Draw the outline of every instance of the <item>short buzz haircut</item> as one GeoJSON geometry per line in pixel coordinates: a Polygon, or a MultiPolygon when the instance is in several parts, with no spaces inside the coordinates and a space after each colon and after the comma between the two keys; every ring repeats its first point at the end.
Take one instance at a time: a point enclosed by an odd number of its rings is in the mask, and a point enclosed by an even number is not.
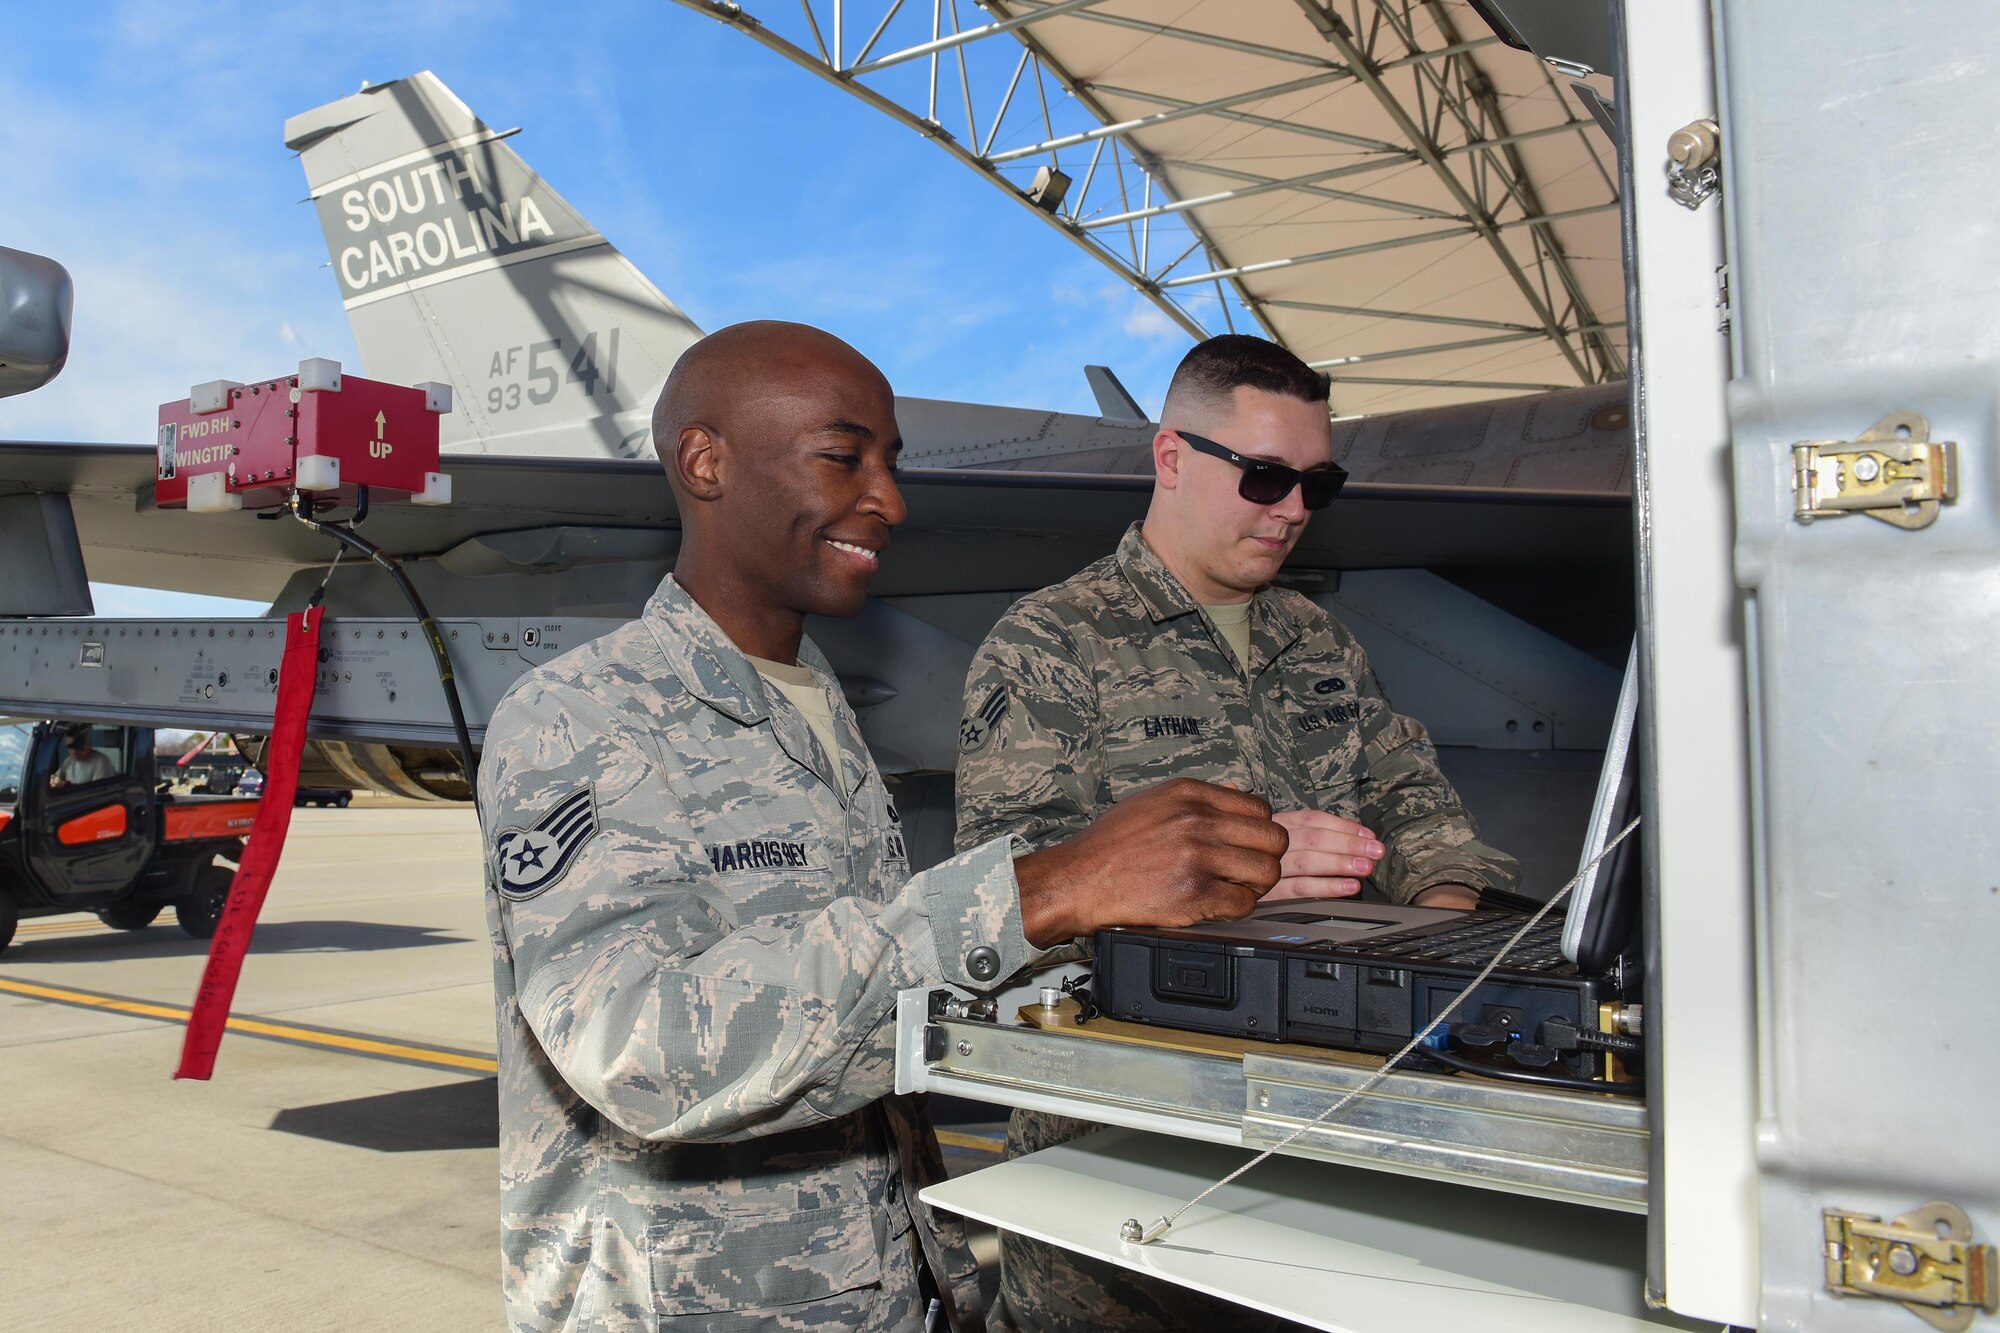
{"type": "Polygon", "coordinates": [[[1247,387],[1323,406],[1328,402],[1331,380],[1327,374],[1313,370],[1291,351],[1260,337],[1227,333],[1210,338],[1194,346],[1180,362],[1172,378],[1167,397],[1168,403],[1184,410],[1200,405],[1226,405],[1235,389],[1247,387]]]}

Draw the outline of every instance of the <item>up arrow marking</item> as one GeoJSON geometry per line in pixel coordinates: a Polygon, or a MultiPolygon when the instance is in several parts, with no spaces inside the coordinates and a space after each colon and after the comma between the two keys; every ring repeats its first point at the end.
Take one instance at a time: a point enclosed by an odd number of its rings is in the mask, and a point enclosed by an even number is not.
{"type": "Polygon", "coordinates": [[[386,417],[384,412],[378,410],[375,420],[377,428],[377,436],[378,440],[383,440],[386,423],[386,417]]]}

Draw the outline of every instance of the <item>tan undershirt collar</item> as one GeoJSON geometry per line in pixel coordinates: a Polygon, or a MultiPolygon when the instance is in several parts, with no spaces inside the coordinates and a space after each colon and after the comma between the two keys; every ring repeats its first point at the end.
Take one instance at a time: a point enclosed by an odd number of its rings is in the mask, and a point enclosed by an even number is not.
{"type": "Polygon", "coordinates": [[[825,691],[812,669],[801,664],[786,664],[745,654],[749,661],[764,680],[784,695],[799,712],[817,737],[837,772],[840,760],[840,748],[835,732],[833,715],[825,691]]]}
{"type": "Polygon", "coordinates": [[[1202,604],[1203,609],[1209,616],[1236,656],[1239,671],[1247,676],[1249,671],[1250,619],[1251,601],[1219,605],[1202,604]]]}

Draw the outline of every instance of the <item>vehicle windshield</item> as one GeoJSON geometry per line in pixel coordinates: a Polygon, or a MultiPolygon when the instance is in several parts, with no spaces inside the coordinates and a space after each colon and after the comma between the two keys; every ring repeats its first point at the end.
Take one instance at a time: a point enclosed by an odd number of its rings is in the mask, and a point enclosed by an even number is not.
{"type": "Polygon", "coordinates": [[[18,801],[33,730],[32,725],[22,724],[0,725],[0,804],[12,804],[18,801]]]}

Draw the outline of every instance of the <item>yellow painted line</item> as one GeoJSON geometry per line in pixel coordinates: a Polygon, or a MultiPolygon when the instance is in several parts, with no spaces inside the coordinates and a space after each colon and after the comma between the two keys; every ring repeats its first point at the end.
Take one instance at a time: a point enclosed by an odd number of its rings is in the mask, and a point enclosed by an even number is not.
{"type": "MultiPolygon", "coordinates": [[[[362,1055],[487,1074],[497,1073],[497,1059],[403,1044],[371,1037],[231,1016],[226,1025],[229,1031],[362,1055]]],[[[0,977],[0,993],[184,1024],[190,1019],[190,1010],[181,1007],[0,977]]],[[[969,1134],[940,1128],[935,1133],[941,1145],[999,1155],[1006,1144],[1002,1137],[969,1134]]]]}
{"type": "MultiPolygon", "coordinates": [[[[369,1036],[288,1025],[255,1018],[230,1017],[226,1029],[250,1035],[356,1054],[488,1074],[498,1071],[495,1058],[408,1045],[369,1036]]],[[[52,986],[0,977],[0,993],[184,1024],[190,1019],[190,1012],[187,1008],[52,986]]]]}
{"type": "Polygon", "coordinates": [[[252,1019],[232,1018],[226,1023],[230,1030],[365,1054],[385,1056],[448,1068],[454,1068],[489,1074],[497,1073],[497,1059],[403,1045],[378,1039],[322,1032],[252,1019]]]}
{"type": "Polygon", "coordinates": [[[75,931],[108,930],[112,928],[101,921],[93,918],[89,920],[23,924],[17,928],[16,937],[31,935],[52,934],[75,931]]]}

